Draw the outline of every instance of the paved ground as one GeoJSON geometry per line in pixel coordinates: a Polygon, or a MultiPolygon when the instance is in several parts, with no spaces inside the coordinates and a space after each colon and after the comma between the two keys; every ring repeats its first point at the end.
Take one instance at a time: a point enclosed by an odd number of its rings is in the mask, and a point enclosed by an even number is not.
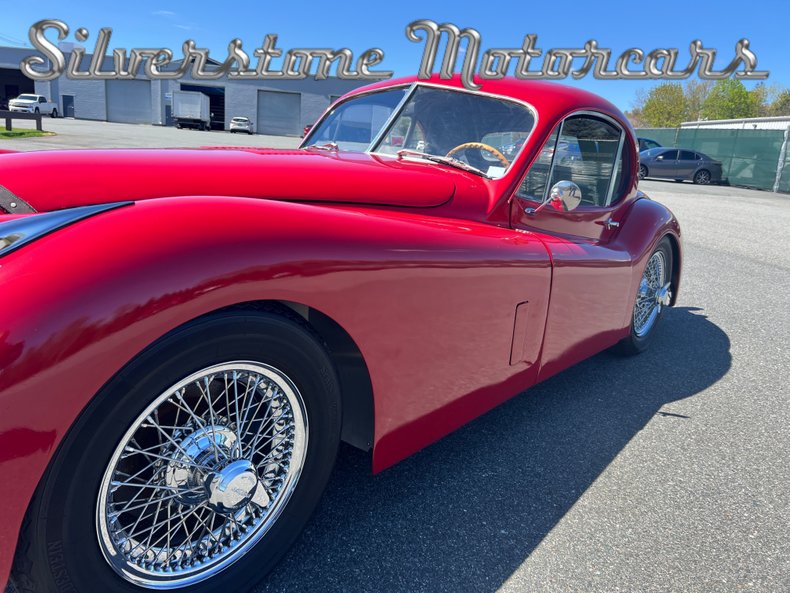
{"type": "MultiPolygon", "coordinates": [[[[790,195],[647,180],[641,188],[674,210],[683,225],[686,254],[683,284],[678,306],[669,311],[652,350],[627,360],[605,352],[532,389],[376,478],[369,474],[369,456],[348,447],[342,449],[332,481],[312,523],[286,558],[255,593],[292,592],[635,592],[734,592],[787,593],[790,589],[790,391],[790,315],[787,304],[790,283],[790,195]]],[[[101,143],[108,145],[189,145],[247,143],[246,137],[112,124],[87,124],[117,127],[119,137],[101,143]]],[[[57,120],[59,138],[0,143],[26,149],[64,140],[85,122],[57,120]]],[[[255,145],[274,145],[271,138],[255,136],[248,140],[255,145]]]]}
{"type": "MultiPolygon", "coordinates": [[[[252,135],[216,131],[208,132],[168,127],[145,125],[136,125],[60,118],[56,119],[43,117],[43,130],[55,132],[56,136],[6,140],[0,139],[0,149],[25,150],[40,150],[70,148],[115,147],[191,147],[224,145],[253,146],[263,146],[279,148],[297,147],[301,139],[278,136],[252,135]]],[[[14,127],[35,129],[35,121],[13,120],[14,127]]]]}

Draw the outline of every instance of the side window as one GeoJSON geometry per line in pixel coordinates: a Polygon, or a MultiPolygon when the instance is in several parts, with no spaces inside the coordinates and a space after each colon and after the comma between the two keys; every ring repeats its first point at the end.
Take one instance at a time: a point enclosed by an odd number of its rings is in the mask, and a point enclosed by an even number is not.
{"type": "Polygon", "coordinates": [[[46,103],[46,98],[42,97],[39,97],[39,103],[46,103]]]}
{"type": "Polygon", "coordinates": [[[541,150],[518,189],[517,195],[521,198],[538,202],[542,202],[546,199],[548,188],[547,184],[553,158],[556,149],[559,127],[559,125],[552,133],[544,144],[541,150]]]}
{"type": "Polygon", "coordinates": [[[678,156],[678,150],[669,150],[659,155],[660,159],[658,160],[669,161],[673,161],[677,160],[678,156]]]}
{"type": "Polygon", "coordinates": [[[519,188],[517,195],[522,198],[541,202],[545,200],[551,187],[559,181],[571,181],[580,187],[583,205],[606,206],[614,200],[622,180],[622,148],[624,133],[620,128],[605,120],[591,115],[575,115],[567,118],[552,134],[544,145],[519,188]]]}
{"type": "Polygon", "coordinates": [[[552,165],[549,187],[560,181],[571,181],[580,187],[582,198],[582,203],[599,207],[608,205],[611,201],[610,193],[612,192],[622,147],[623,133],[620,128],[605,120],[591,115],[570,116],[563,122],[557,148],[552,165]]]}
{"type": "Polygon", "coordinates": [[[679,154],[679,160],[689,161],[696,160],[696,156],[693,152],[685,150],[681,150],[679,154]]]}

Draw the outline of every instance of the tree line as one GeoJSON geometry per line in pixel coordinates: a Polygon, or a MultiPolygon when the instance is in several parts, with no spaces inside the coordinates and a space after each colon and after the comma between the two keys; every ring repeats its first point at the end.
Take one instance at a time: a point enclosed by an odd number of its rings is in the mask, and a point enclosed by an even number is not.
{"type": "Polygon", "coordinates": [[[669,82],[662,83],[646,91],[639,92],[634,103],[634,108],[626,114],[634,127],[676,127],[686,121],[750,118],[755,117],[790,116],[790,90],[777,84],[769,85],[759,83],[749,91],[740,80],[732,78],[715,81],[689,80],[684,84],[669,82]]]}

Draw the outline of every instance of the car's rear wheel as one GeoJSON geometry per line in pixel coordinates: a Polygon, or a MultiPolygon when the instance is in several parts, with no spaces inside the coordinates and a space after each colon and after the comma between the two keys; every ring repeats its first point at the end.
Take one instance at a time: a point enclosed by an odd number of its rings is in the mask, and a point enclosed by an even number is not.
{"type": "Polygon", "coordinates": [[[58,112],[56,108],[53,108],[53,109],[50,114],[52,118],[57,118],[58,116],[58,112]]]}
{"type": "Polygon", "coordinates": [[[701,169],[694,174],[693,181],[695,184],[706,185],[711,183],[711,176],[710,172],[704,169],[701,169]]]}
{"type": "Polygon", "coordinates": [[[641,164],[640,163],[639,170],[639,178],[640,180],[646,178],[648,174],[648,170],[646,166],[641,164]]]}
{"type": "Polygon", "coordinates": [[[636,354],[646,350],[653,339],[659,322],[671,300],[671,281],[673,265],[673,256],[670,240],[665,237],[659,243],[647,262],[637,292],[629,335],[618,344],[620,351],[625,354],[636,354]]]}
{"type": "Polygon", "coordinates": [[[305,324],[272,312],[254,313],[248,311],[219,313],[193,322],[150,347],[103,388],[66,437],[31,504],[18,548],[13,579],[20,592],[115,591],[175,590],[180,592],[245,591],[271,569],[298,535],[318,501],[333,465],[340,433],[339,389],[334,369],[324,348],[305,324]]]}

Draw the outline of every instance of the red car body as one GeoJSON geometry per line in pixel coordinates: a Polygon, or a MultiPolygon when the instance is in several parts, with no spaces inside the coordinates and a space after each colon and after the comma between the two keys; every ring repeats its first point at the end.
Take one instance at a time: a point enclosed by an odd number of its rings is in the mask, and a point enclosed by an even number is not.
{"type": "MultiPolygon", "coordinates": [[[[482,91],[530,102],[539,115],[532,134],[505,177],[492,180],[429,163],[333,151],[240,149],[66,151],[0,154],[0,184],[41,212],[104,202],[134,202],[64,227],[0,258],[3,301],[0,311],[0,470],[6,489],[0,512],[0,584],[6,582],[25,510],[61,440],[97,391],[142,350],[172,329],[213,310],[250,301],[282,301],[298,311],[317,310],[352,340],[369,379],[372,416],[357,434],[370,434],[374,471],[379,472],[530,386],[610,346],[628,334],[637,290],[647,258],[660,240],[669,236],[676,256],[672,282],[676,297],[680,274],[680,229],[672,213],[637,190],[636,144],[626,118],[613,105],[589,93],[550,84],[484,80],[482,91]],[[565,213],[548,211],[538,220],[528,219],[513,193],[548,135],[562,117],[579,110],[599,112],[618,122],[629,134],[623,150],[632,151],[628,193],[609,208],[584,207],[565,213]],[[620,222],[619,229],[601,223],[610,219],[620,222]]],[[[460,87],[459,80],[432,80],[434,84],[460,87]]],[[[0,224],[14,216],[0,214],[0,224]]]]}

